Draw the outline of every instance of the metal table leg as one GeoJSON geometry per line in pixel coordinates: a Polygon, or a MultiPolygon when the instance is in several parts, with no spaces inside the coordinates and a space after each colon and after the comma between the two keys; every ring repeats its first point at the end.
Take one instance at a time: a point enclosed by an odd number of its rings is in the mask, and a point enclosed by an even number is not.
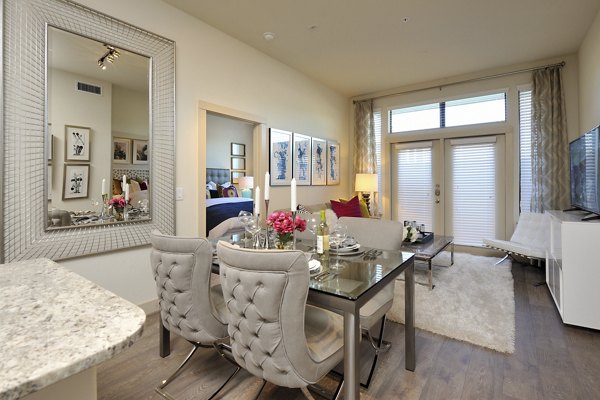
{"type": "Polygon", "coordinates": [[[358,356],[359,352],[360,328],[360,319],[358,316],[358,310],[356,308],[352,311],[345,311],[344,314],[344,390],[344,398],[347,400],[355,400],[360,398],[360,381],[358,356]]]}
{"type": "Polygon", "coordinates": [[[159,316],[159,355],[164,358],[170,354],[170,331],[164,327],[159,316]]]}
{"type": "Polygon", "coordinates": [[[405,352],[406,356],[405,363],[405,367],[407,370],[414,371],[416,366],[415,332],[414,319],[415,280],[414,277],[414,259],[410,266],[406,268],[405,273],[405,352]]]}
{"type": "Polygon", "coordinates": [[[432,266],[432,259],[434,258],[429,258],[428,263],[429,272],[428,270],[429,276],[429,289],[432,290],[433,288],[433,283],[432,266]]]}
{"type": "Polygon", "coordinates": [[[454,246],[455,248],[454,242],[452,242],[451,247],[451,265],[450,263],[451,267],[454,263],[454,246]]]}

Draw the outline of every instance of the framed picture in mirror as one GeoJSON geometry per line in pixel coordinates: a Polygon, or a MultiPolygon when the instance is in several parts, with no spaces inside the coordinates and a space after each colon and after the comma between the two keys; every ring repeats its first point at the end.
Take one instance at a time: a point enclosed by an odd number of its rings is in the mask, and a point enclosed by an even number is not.
{"type": "Polygon", "coordinates": [[[245,144],[237,143],[233,143],[232,141],[231,146],[231,156],[240,156],[245,157],[246,153],[245,144]]]}
{"type": "Polygon", "coordinates": [[[64,168],[63,200],[87,198],[88,197],[89,181],[89,170],[90,166],[87,164],[66,164],[64,168]]]}
{"type": "Polygon", "coordinates": [[[149,152],[148,145],[148,140],[133,140],[133,164],[148,164],[149,162],[148,156],[149,152]]]}
{"type": "Polygon", "coordinates": [[[118,138],[113,138],[112,153],[112,159],[113,163],[124,164],[130,164],[131,162],[130,153],[131,155],[131,140],[124,138],[118,138]]]}
{"type": "Polygon", "coordinates": [[[90,161],[90,135],[91,129],[87,127],[65,125],[65,161],[90,161]]]}

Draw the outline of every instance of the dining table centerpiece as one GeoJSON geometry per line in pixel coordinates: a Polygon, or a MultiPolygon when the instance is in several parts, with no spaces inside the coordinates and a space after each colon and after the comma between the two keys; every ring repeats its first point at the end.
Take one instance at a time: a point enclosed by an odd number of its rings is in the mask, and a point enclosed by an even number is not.
{"type": "Polygon", "coordinates": [[[294,220],[292,212],[277,211],[270,214],[267,219],[266,222],[268,226],[272,227],[276,234],[276,247],[279,249],[287,249],[293,247],[293,235],[294,229],[302,233],[306,228],[306,221],[297,215],[294,220]]]}
{"type": "Polygon", "coordinates": [[[117,221],[123,221],[124,219],[124,210],[126,206],[127,203],[125,199],[122,195],[118,195],[113,197],[109,200],[109,206],[113,211],[113,215],[117,221]]]}

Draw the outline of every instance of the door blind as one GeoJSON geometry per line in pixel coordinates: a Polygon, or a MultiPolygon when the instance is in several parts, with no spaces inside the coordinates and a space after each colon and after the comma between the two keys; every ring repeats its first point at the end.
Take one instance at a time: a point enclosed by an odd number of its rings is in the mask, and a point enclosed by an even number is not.
{"type": "Polygon", "coordinates": [[[381,112],[376,110],[373,114],[374,125],[375,143],[376,169],[377,168],[376,172],[378,176],[378,192],[382,194],[381,169],[381,143],[382,139],[381,124],[381,112]]]}
{"type": "Polygon", "coordinates": [[[397,210],[396,214],[400,221],[408,220],[415,221],[419,224],[425,224],[426,231],[433,231],[432,221],[433,223],[432,170],[432,148],[430,143],[429,147],[405,148],[398,146],[396,148],[396,167],[397,185],[396,200],[397,210]]]}
{"type": "Polygon", "coordinates": [[[482,246],[482,238],[496,238],[496,168],[495,143],[471,143],[459,141],[452,141],[451,151],[452,179],[452,227],[455,243],[463,245],[482,246]]]}
{"type": "Polygon", "coordinates": [[[532,176],[531,141],[531,118],[532,114],[531,101],[532,90],[519,91],[519,145],[520,152],[519,156],[520,164],[520,212],[527,212],[531,210],[532,176]]]}

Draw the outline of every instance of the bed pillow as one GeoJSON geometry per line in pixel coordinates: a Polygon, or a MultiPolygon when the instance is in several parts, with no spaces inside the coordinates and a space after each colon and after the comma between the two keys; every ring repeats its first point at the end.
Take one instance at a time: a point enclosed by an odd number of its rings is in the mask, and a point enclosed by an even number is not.
{"type": "MultiPolygon", "coordinates": [[[[356,196],[354,197],[358,197],[361,214],[362,218],[369,218],[370,216],[369,210],[367,205],[363,198],[361,197],[356,196]]],[[[350,200],[340,199],[338,200],[343,203],[346,203],[350,200]]]]}
{"type": "Polygon", "coordinates": [[[208,189],[206,189],[206,199],[210,199],[211,197],[210,190],[208,189]]]}
{"type": "Polygon", "coordinates": [[[112,182],[112,194],[115,195],[121,195],[122,193],[122,187],[121,185],[122,181],[118,179],[113,179],[112,182]]]}
{"type": "Polygon", "coordinates": [[[131,181],[130,179],[129,186],[130,192],[136,192],[141,191],[140,185],[137,181],[132,179],[131,181]]]}
{"type": "Polygon", "coordinates": [[[219,195],[218,190],[214,189],[216,190],[208,190],[210,195],[210,198],[219,198],[219,195]]]}
{"type": "Polygon", "coordinates": [[[238,194],[236,189],[235,186],[230,186],[228,187],[224,187],[222,190],[222,197],[226,197],[224,198],[231,197],[238,197],[238,194]]]}
{"type": "Polygon", "coordinates": [[[360,208],[358,197],[355,196],[347,202],[343,203],[335,200],[331,200],[331,205],[333,210],[338,218],[343,217],[362,217],[362,214],[360,208]]]}
{"type": "Polygon", "coordinates": [[[212,190],[217,190],[217,184],[215,182],[211,181],[210,181],[206,184],[207,188],[207,189],[212,190]]]}

